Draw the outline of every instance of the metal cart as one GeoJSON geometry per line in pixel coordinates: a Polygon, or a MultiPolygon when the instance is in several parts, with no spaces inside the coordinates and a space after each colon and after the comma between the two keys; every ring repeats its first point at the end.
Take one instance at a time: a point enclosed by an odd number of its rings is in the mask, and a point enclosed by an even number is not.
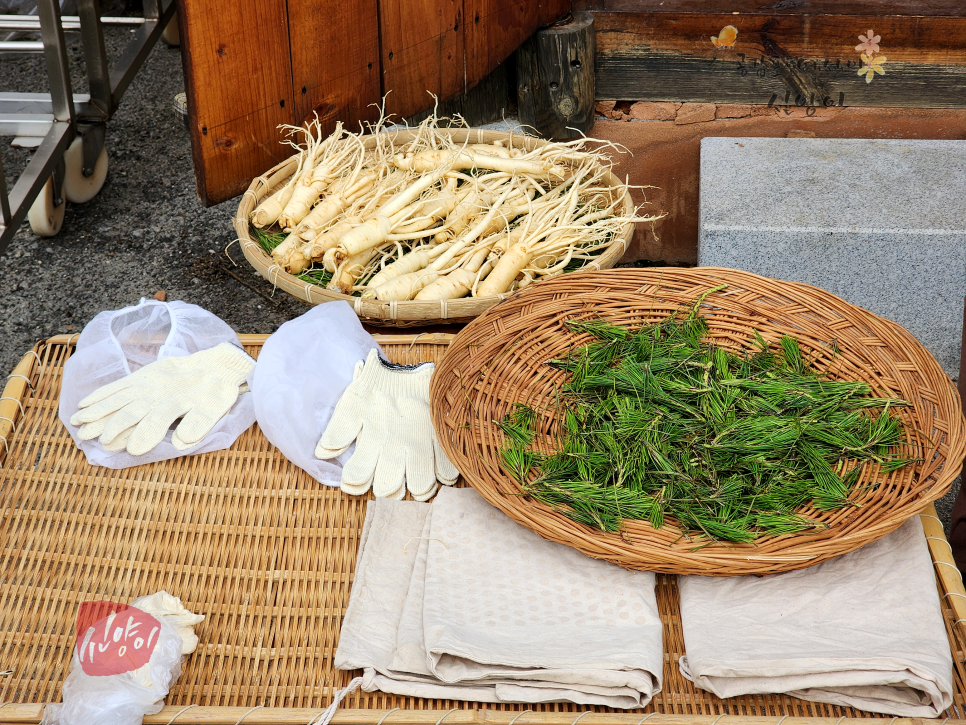
{"type": "Polygon", "coordinates": [[[51,237],[60,231],[67,201],[82,204],[97,195],[104,183],[108,165],[105,137],[106,122],[112,117],[126,89],[175,13],[175,0],[143,0],[144,18],[99,18],[98,0],[78,0],[78,16],[62,16],[58,0],[38,0],[38,16],[0,15],[0,31],[40,31],[42,41],[0,41],[0,52],[44,52],[50,93],[0,93],[0,137],[14,136],[14,145],[37,149],[8,195],[0,160],[0,254],[4,251],[25,217],[36,234],[51,237]],[[80,30],[90,94],[73,94],[68,67],[64,30],[80,30]],[[113,67],[109,67],[103,33],[104,25],[134,26],[134,35],[113,67]]]}

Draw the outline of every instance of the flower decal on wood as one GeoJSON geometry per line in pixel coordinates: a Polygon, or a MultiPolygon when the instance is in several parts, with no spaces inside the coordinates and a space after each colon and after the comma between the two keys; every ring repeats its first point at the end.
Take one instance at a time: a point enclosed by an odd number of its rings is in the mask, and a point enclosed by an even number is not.
{"type": "Polygon", "coordinates": [[[732,49],[735,45],[738,32],[734,26],[728,25],[723,28],[717,36],[712,36],[711,40],[715,47],[732,49]]]}
{"type": "Polygon", "coordinates": [[[871,83],[875,73],[881,75],[885,75],[885,71],[882,67],[882,63],[886,62],[887,58],[884,56],[879,56],[871,57],[863,52],[861,59],[864,64],[858,71],[859,76],[865,75],[866,83],[871,83]]]}
{"type": "Polygon", "coordinates": [[[868,30],[866,35],[859,35],[858,37],[861,43],[855,47],[855,50],[861,53],[873,54],[879,52],[879,46],[878,44],[881,39],[880,35],[874,35],[872,29],[868,30]]]}
{"type": "Polygon", "coordinates": [[[879,44],[881,36],[875,35],[873,30],[869,29],[865,35],[859,35],[858,37],[861,43],[854,48],[861,53],[860,57],[863,64],[858,71],[858,75],[865,77],[866,83],[870,83],[876,74],[886,75],[882,65],[888,59],[883,55],[877,55],[880,49],[879,44]]]}

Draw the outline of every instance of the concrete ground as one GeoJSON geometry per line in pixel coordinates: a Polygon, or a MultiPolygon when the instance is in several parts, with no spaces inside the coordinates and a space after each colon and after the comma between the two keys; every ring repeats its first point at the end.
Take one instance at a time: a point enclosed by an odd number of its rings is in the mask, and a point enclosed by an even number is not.
{"type": "MultiPolygon", "coordinates": [[[[68,205],[63,230],[54,238],[37,238],[25,222],[0,261],[0,299],[5,303],[0,319],[0,368],[8,372],[36,341],[58,333],[79,332],[98,312],[137,303],[138,299],[164,289],[169,299],[180,299],[202,306],[224,319],[239,333],[271,333],[285,321],[303,313],[308,307],[282,292],[273,293],[272,285],[252,271],[236,246],[225,251],[234,239],[230,223],[237,199],[205,210],[196,199],[188,133],[173,112],[172,98],[185,89],[179,49],[158,44],[135,79],[106,130],[110,169],[102,193],[85,205],[68,205]]],[[[41,55],[3,55],[0,59],[0,90],[11,92],[42,92],[48,89],[41,55]]],[[[26,151],[11,148],[5,138],[0,148],[9,189],[29,158],[26,151]]],[[[68,37],[75,92],[85,92],[79,37],[71,32],[68,37]]],[[[129,29],[105,28],[109,52],[115,58],[130,37],[129,29]]],[[[947,525],[949,514],[959,483],[936,506],[947,525]]]]}

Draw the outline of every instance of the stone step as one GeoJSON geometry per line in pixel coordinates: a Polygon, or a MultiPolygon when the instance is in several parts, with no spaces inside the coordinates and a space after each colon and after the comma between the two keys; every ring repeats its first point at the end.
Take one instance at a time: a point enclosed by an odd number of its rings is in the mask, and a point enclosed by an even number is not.
{"type": "Polygon", "coordinates": [[[701,142],[698,265],[735,268],[779,279],[813,284],[906,327],[930,350],[951,377],[958,376],[966,279],[966,141],[779,138],[705,138],[701,142]]]}

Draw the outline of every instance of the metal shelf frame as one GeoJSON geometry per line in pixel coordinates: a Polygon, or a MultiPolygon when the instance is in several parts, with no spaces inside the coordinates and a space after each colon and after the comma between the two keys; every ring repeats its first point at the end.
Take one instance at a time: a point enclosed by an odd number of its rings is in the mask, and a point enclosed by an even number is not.
{"type": "MultiPolygon", "coordinates": [[[[38,0],[38,16],[0,16],[0,30],[40,31],[50,93],[0,93],[0,136],[14,136],[23,146],[36,146],[36,151],[8,195],[2,164],[0,160],[0,255],[4,251],[22,223],[35,199],[53,175],[55,190],[59,190],[64,173],[64,153],[79,134],[83,142],[83,173],[91,174],[104,143],[106,124],[115,112],[125,92],[176,11],[175,0],[143,0],[144,18],[100,18],[98,0],[78,0],[78,16],[61,16],[59,0],[38,0]],[[74,95],[70,79],[64,30],[80,30],[90,93],[74,95]],[[105,25],[133,26],[133,36],[112,68],[108,62],[103,31],[105,25]]],[[[38,44],[32,41],[3,41],[0,51],[13,47],[14,52],[32,52],[38,44]]],[[[55,199],[55,206],[66,202],[62,199],[55,199]]]]}

